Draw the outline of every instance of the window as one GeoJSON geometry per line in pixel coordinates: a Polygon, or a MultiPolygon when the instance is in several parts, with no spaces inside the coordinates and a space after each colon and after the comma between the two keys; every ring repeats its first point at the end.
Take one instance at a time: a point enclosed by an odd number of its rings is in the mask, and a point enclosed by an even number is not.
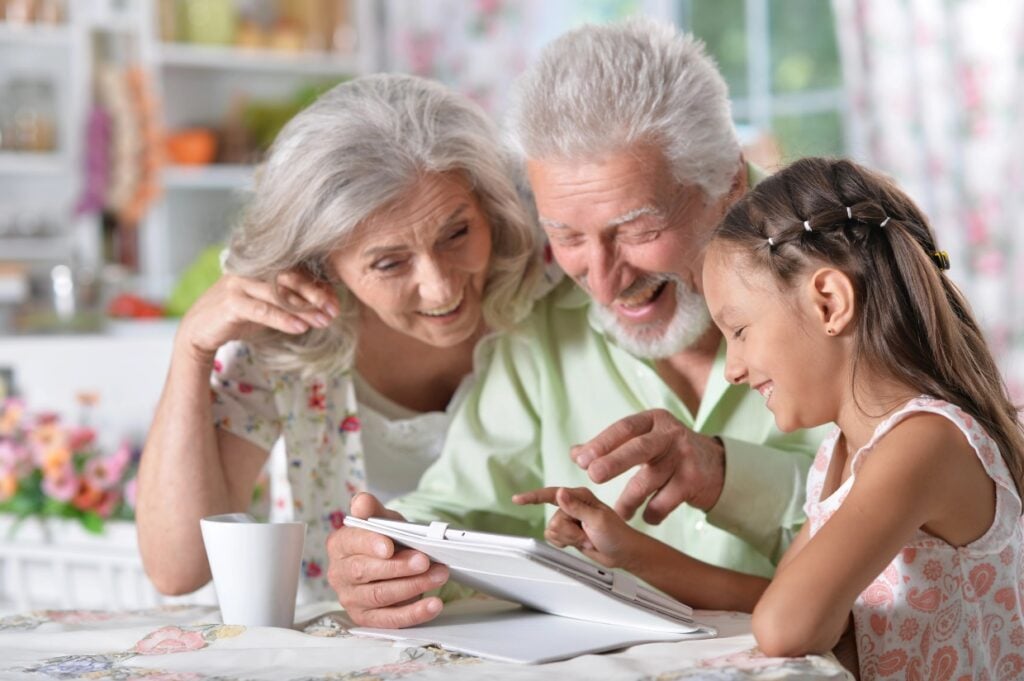
{"type": "Polygon", "coordinates": [[[734,115],[744,143],[754,142],[759,133],[770,133],[783,163],[805,155],[843,155],[845,150],[842,83],[831,3],[826,0],[680,0],[680,24],[705,41],[709,52],[716,60],[729,86],[734,115]]]}

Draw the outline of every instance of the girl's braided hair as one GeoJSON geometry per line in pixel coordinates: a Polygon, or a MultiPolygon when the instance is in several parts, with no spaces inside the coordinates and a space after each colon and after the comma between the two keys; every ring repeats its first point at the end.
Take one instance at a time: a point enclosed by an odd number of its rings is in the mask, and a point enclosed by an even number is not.
{"type": "Polygon", "coordinates": [[[1024,489],[1024,432],[1018,414],[966,299],[943,271],[949,268],[948,255],[936,249],[934,234],[921,210],[889,178],[847,160],[808,158],[796,162],[762,182],[732,207],[712,236],[712,242],[727,243],[745,254],[750,266],[767,269],[784,291],[794,285],[798,276],[824,264],[841,270],[852,280],[857,309],[853,377],[860,366],[889,375],[918,391],[956,405],[978,420],[999,447],[1020,492],[1024,489]]]}

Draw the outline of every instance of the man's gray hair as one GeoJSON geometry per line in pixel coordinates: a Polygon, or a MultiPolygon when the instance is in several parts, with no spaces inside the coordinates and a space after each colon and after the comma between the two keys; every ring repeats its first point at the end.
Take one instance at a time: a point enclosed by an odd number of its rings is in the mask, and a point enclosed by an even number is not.
{"type": "MultiPolygon", "coordinates": [[[[382,74],[359,78],[336,86],[288,122],[277,137],[257,175],[253,199],[231,237],[224,271],[272,283],[285,270],[302,267],[320,279],[334,279],[326,265],[328,256],[344,244],[359,224],[405,196],[426,173],[459,172],[467,179],[491,227],[492,253],[483,294],[483,319],[491,329],[506,329],[528,313],[541,265],[538,233],[533,219],[517,193],[510,156],[499,148],[497,129],[477,105],[437,83],[411,76],[382,74]]],[[[328,329],[313,329],[298,337],[267,329],[250,342],[271,371],[298,371],[307,376],[350,369],[356,342],[356,305],[351,293],[335,282],[342,304],[342,313],[328,329]]]]}
{"type": "Polygon", "coordinates": [[[726,84],[700,41],[670,25],[647,19],[635,19],[616,24],[583,26],[560,37],[544,49],[538,62],[516,81],[509,118],[511,143],[522,159],[586,160],[642,145],[652,145],[663,152],[676,180],[687,185],[698,184],[713,200],[727,193],[739,166],[741,155],[731,116],[726,84]]]}

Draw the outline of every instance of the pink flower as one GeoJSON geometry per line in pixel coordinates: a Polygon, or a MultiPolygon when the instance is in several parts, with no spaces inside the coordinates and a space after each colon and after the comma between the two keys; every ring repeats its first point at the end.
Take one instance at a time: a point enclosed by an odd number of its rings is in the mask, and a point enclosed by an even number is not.
{"type": "Polygon", "coordinates": [[[360,430],[361,424],[359,418],[355,416],[348,416],[343,419],[339,426],[339,430],[345,432],[356,432],[360,430]]]}
{"type": "Polygon", "coordinates": [[[103,518],[109,518],[121,500],[121,496],[117,491],[111,490],[106,492],[93,509],[97,514],[103,518]]]}
{"type": "Polygon", "coordinates": [[[222,373],[223,369],[223,365],[221,361],[219,360],[214,360],[213,366],[213,370],[217,373],[222,373]]]}
{"type": "Polygon", "coordinates": [[[136,508],[137,498],[137,479],[133,478],[124,486],[124,499],[127,505],[133,510],[136,508]]]}
{"type": "Polygon", "coordinates": [[[53,475],[44,478],[42,484],[43,492],[48,496],[59,501],[67,502],[74,498],[79,489],[79,481],[70,462],[53,475]]]}
{"type": "Polygon", "coordinates": [[[307,563],[305,570],[306,577],[311,578],[316,578],[321,576],[322,572],[321,568],[317,562],[312,560],[307,563]]]}
{"type": "Polygon", "coordinates": [[[149,634],[135,645],[133,650],[137,653],[144,655],[157,655],[191,651],[202,649],[208,645],[200,632],[190,631],[185,631],[175,626],[165,626],[149,634]]]}
{"type": "Polygon", "coordinates": [[[10,471],[15,477],[22,477],[30,472],[32,468],[32,458],[29,450],[20,444],[9,440],[0,440],[0,470],[10,471]]]}
{"type": "Polygon", "coordinates": [[[69,442],[68,446],[74,451],[80,451],[87,448],[95,442],[95,431],[90,428],[74,428],[69,431],[69,442]]]}
{"type": "Polygon", "coordinates": [[[240,393],[247,394],[253,392],[253,385],[243,382],[238,382],[238,389],[240,393]]]}
{"type": "Polygon", "coordinates": [[[83,476],[92,484],[101,489],[107,490],[116,486],[122,479],[127,468],[131,461],[131,450],[127,445],[123,445],[108,457],[90,459],[86,465],[83,476]]]}

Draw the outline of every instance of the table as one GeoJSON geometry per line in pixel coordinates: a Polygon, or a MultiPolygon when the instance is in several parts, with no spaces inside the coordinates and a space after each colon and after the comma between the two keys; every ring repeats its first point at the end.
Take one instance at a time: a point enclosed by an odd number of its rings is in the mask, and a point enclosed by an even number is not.
{"type": "Polygon", "coordinates": [[[345,681],[446,679],[560,679],[639,680],[673,681],[677,679],[803,679],[848,680],[853,678],[831,657],[765,658],[755,648],[748,614],[700,612],[698,618],[718,628],[721,636],[711,640],[647,644],[604,655],[588,655],[565,661],[536,666],[501,663],[463,655],[436,648],[353,636],[347,630],[351,623],[335,603],[319,603],[298,609],[296,630],[222,625],[216,607],[183,605],[131,611],[69,610],[40,611],[0,618],[0,678],[13,680],[78,679],[94,681],[222,681],[230,679],[309,681],[320,680],[345,681]]]}

